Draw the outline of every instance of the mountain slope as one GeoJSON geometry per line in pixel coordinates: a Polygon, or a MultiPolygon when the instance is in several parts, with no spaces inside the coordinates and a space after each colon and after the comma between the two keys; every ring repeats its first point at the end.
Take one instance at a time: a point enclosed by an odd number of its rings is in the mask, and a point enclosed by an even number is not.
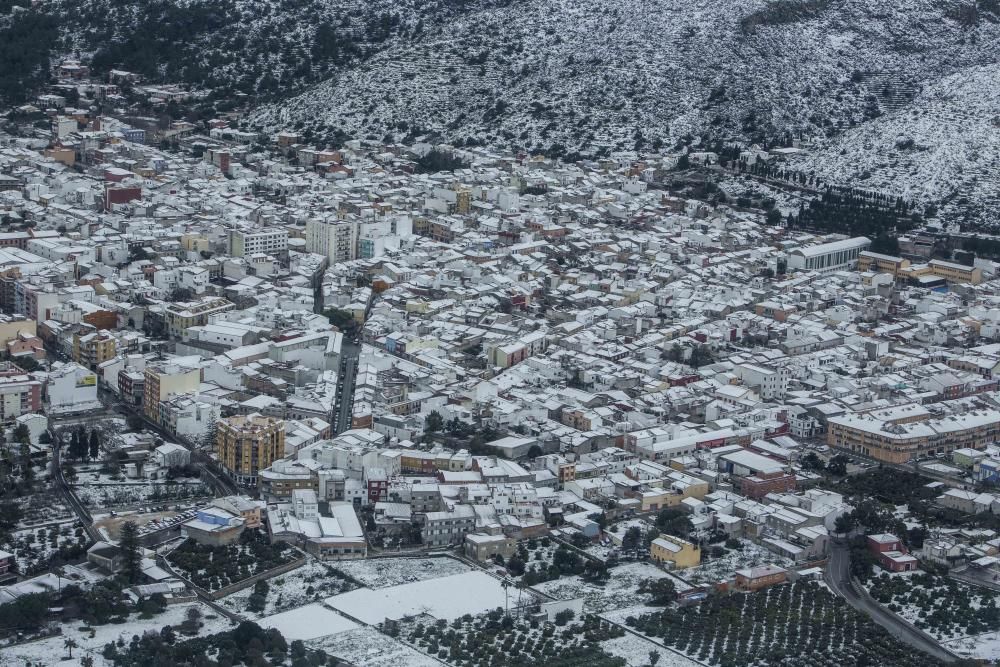
{"type": "Polygon", "coordinates": [[[1000,207],[1000,72],[994,66],[967,69],[927,85],[907,107],[845,132],[800,159],[794,167],[814,171],[829,181],[854,183],[861,187],[896,194],[915,201],[941,202],[941,211],[946,220],[979,226],[997,226],[996,212],[1000,207]]]}
{"type": "Polygon", "coordinates": [[[574,150],[596,144],[624,147],[648,146],[657,140],[669,145],[685,134],[775,139],[787,131],[813,136],[833,136],[879,116],[906,108],[922,88],[963,69],[995,63],[1000,28],[992,12],[967,12],[960,3],[910,0],[902,4],[885,0],[736,0],[595,0],[584,4],[570,0],[526,0],[501,7],[469,9],[419,39],[393,39],[381,52],[290,100],[260,109],[251,121],[261,128],[285,127],[338,128],[355,135],[381,139],[385,134],[434,131],[447,140],[574,150]]]}

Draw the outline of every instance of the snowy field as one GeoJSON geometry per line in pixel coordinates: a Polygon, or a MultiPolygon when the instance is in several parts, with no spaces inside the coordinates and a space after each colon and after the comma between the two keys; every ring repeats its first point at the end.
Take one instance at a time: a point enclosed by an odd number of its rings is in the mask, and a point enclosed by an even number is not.
{"type": "Polygon", "coordinates": [[[379,589],[364,588],[328,598],[326,604],[364,623],[373,625],[381,623],[387,618],[400,619],[404,617],[426,613],[437,619],[453,620],[466,614],[479,614],[505,605],[507,597],[498,580],[482,572],[472,571],[466,573],[379,589]]]}
{"type": "Polygon", "coordinates": [[[359,627],[338,634],[307,642],[310,648],[323,650],[358,667],[439,667],[446,663],[433,659],[394,639],[382,634],[373,628],[359,627]]]}
{"type": "Polygon", "coordinates": [[[258,622],[261,627],[278,629],[287,641],[316,639],[358,628],[360,626],[332,610],[319,604],[311,604],[261,619],[258,622]]]}
{"type": "Polygon", "coordinates": [[[993,632],[980,635],[941,642],[942,645],[963,657],[993,662],[1000,661],[1000,632],[993,632]]]}
{"type": "Polygon", "coordinates": [[[556,580],[541,583],[531,588],[559,600],[583,598],[585,611],[592,613],[599,613],[634,605],[644,597],[637,593],[637,589],[645,579],[657,579],[669,577],[673,580],[678,591],[688,590],[690,586],[653,565],[648,563],[629,563],[610,569],[610,579],[601,585],[584,581],[580,576],[562,577],[556,580]]]}
{"type": "MultiPolygon", "coordinates": [[[[247,610],[248,599],[254,593],[254,588],[250,587],[219,599],[219,604],[251,620],[281,612],[311,603],[318,602],[327,597],[350,590],[356,587],[331,571],[334,567],[311,558],[304,565],[292,572],[268,580],[269,590],[266,599],[265,613],[259,614],[247,610]]],[[[344,565],[338,562],[336,566],[344,565]]]]}
{"type": "Polygon", "coordinates": [[[465,563],[447,557],[437,558],[387,558],[345,561],[336,563],[336,568],[359,581],[366,587],[376,589],[453,575],[472,571],[465,563]]]}
{"type": "Polygon", "coordinates": [[[629,667],[647,667],[649,663],[649,655],[654,650],[661,655],[656,667],[700,667],[700,663],[660,646],[649,640],[628,633],[621,637],[601,642],[601,647],[612,656],[624,658],[629,667]]]}
{"type": "Polygon", "coordinates": [[[137,614],[133,614],[128,622],[121,624],[111,624],[94,627],[94,638],[90,637],[90,630],[82,631],[83,623],[79,621],[61,626],[64,634],[13,647],[0,649],[0,665],[24,665],[30,660],[31,664],[76,666],[80,664],[79,656],[90,655],[97,666],[109,664],[101,655],[104,646],[121,638],[128,643],[134,635],[141,635],[149,629],[158,632],[166,625],[178,626],[185,620],[187,611],[192,606],[198,607],[202,614],[202,627],[198,635],[204,636],[224,631],[231,627],[229,621],[201,603],[170,605],[163,613],[147,620],[140,619],[137,614]],[[74,639],[80,648],[74,649],[73,661],[62,661],[66,653],[63,642],[68,638],[74,639]]]}

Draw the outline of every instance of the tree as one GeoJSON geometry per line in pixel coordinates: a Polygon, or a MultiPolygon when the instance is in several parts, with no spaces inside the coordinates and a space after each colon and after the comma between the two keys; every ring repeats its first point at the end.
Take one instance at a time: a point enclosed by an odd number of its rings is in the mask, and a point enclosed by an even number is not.
{"type": "Polygon", "coordinates": [[[776,209],[772,209],[767,212],[765,219],[766,223],[771,226],[775,226],[780,224],[782,219],[781,213],[776,209]]]}
{"type": "Polygon", "coordinates": [[[823,467],[823,462],[815,452],[808,452],[801,460],[802,467],[809,470],[821,470],[823,467]]]}
{"type": "Polygon", "coordinates": [[[30,443],[30,431],[27,425],[22,423],[16,427],[13,433],[14,441],[20,443],[30,443]]]}
{"type": "MultiPolygon", "coordinates": [[[[692,526],[689,515],[682,510],[671,508],[667,508],[660,511],[657,516],[656,523],[657,527],[663,532],[684,538],[688,536],[692,528],[692,526]]],[[[650,531],[655,536],[655,531],[650,531]]]]}
{"type": "Polygon", "coordinates": [[[827,471],[831,474],[840,477],[847,475],[847,457],[841,454],[838,454],[830,459],[827,465],[827,471]]]}
{"type": "Polygon", "coordinates": [[[192,300],[194,297],[194,293],[189,288],[177,287],[172,290],[168,297],[168,300],[174,302],[186,302],[192,300]]]}
{"type": "Polygon", "coordinates": [[[835,532],[840,533],[848,533],[856,527],[856,522],[852,513],[846,513],[837,517],[835,521],[834,528],[835,532]]]}
{"type": "Polygon", "coordinates": [[[68,651],[68,655],[69,659],[72,659],[72,649],[78,647],[77,642],[72,638],[66,638],[64,641],[64,646],[68,651]]]}
{"type": "Polygon", "coordinates": [[[144,423],[143,419],[139,415],[131,414],[126,418],[126,422],[129,429],[134,432],[138,432],[142,431],[144,427],[144,423]]]}
{"type": "Polygon", "coordinates": [[[122,552],[123,562],[123,574],[130,584],[134,584],[138,582],[141,571],[141,556],[137,533],[137,525],[132,521],[128,521],[121,525],[119,545],[122,552]]]}
{"type": "Polygon", "coordinates": [[[86,656],[81,657],[80,662],[81,667],[94,667],[94,658],[88,655],[84,655],[86,656]]]}
{"type": "Polygon", "coordinates": [[[429,413],[426,418],[424,428],[425,434],[432,434],[438,432],[443,428],[444,422],[442,415],[438,411],[434,410],[429,413]]]}
{"type": "Polygon", "coordinates": [[[97,459],[100,455],[101,446],[100,435],[97,429],[92,429],[90,433],[89,442],[89,455],[91,459],[97,459]]]}
{"type": "Polygon", "coordinates": [[[658,579],[648,579],[643,582],[638,589],[640,593],[645,593],[651,595],[651,603],[658,606],[667,606],[673,603],[676,598],[676,589],[672,580],[665,577],[658,579]]]}
{"type": "Polygon", "coordinates": [[[898,255],[900,251],[898,239],[887,232],[883,231],[874,238],[870,250],[873,252],[894,256],[898,255]]]}
{"type": "Polygon", "coordinates": [[[650,667],[656,667],[661,657],[661,655],[657,650],[653,650],[649,652],[649,663],[650,667]]]}
{"type": "Polygon", "coordinates": [[[636,526],[631,526],[626,532],[622,539],[622,550],[628,550],[635,549],[640,543],[642,536],[642,532],[640,528],[636,526]]]}

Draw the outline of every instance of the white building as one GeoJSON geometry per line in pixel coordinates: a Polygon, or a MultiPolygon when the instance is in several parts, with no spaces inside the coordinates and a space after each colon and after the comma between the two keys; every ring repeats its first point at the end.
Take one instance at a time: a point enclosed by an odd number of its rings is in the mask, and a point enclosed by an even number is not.
{"type": "Polygon", "coordinates": [[[286,229],[279,228],[277,229],[265,229],[248,231],[242,230],[230,230],[229,235],[229,254],[234,257],[242,257],[258,253],[277,255],[286,252],[288,247],[288,233],[286,229]]]}
{"type": "Polygon", "coordinates": [[[855,237],[849,239],[795,249],[789,252],[788,265],[791,269],[818,271],[824,273],[847,269],[852,269],[856,267],[860,253],[871,246],[871,240],[866,237],[855,237]]]}
{"type": "Polygon", "coordinates": [[[50,371],[46,388],[46,395],[50,413],[83,412],[103,407],[98,399],[97,386],[97,377],[95,373],[76,363],[67,363],[50,371]]]}
{"type": "Polygon", "coordinates": [[[306,247],[307,251],[319,254],[328,258],[331,263],[336,263],[349,261],[357,259],[359,235],[359,225],[357,221],[352,221],[335,219],[331,220],[315,219],[310,218],[306,224],[306,247]]]}

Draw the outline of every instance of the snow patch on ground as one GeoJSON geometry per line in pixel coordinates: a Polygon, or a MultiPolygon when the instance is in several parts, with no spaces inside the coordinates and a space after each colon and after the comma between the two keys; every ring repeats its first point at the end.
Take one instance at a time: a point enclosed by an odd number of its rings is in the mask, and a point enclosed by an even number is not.
{"type": "Polygon", "coordinates": [[[649,640],[628,633],[621,637],[605,641],[600,644],[604,650],[613,656],[624,658],[630,667],[648,667],[650,652],[656,651],[661,655],[656,667],[700,667],[697,662],[662,647],[649,640]]]}
{"type": "Polygon", "coordinates": [[[427,656],[404,644],[369,627],[361,627],[307,642],[310,648],[323,650],[358,667],[440,667],[443,663],[427,656]]]}
{"type": "MultiPolygon", "coordinates": [[[[351,617],[371,625],[382,623],[387,618],[399,619],[405,616],[428,614],[437,619],[453,620],[466,614],[478,614],[496,608],[504,608],[508,601],[507,593],[502,587],[500,581],[478,570],[446,577],[400,585],[376,590],[364,588],[328,598],[325,603],[351,617]]],[[[517,591],[513,590],[510,598],[516,598],[517,591]]]]}
{"type": "Polygon", "coordinates": [[[171,605],[161,614],[149,619],[141,619],[134,613],[126,623],[95,626],[93,639],[89,630],[81,632],[82,622],[62,625],[62,634],[17,646],[0,649],[0,665],[20,665],[30,661],[34,664],[46,665],[61,664],[70,666],[80,664],[77,657],[89,654],[98,666],[107,664],[101,655],[104,646],[121,638],[127,643],[135,635],[141,635],[149,630],[158,632],[166,625],[178,626],[185,620],[187,611],[191,607],[197,607],[202,613],[202,626],[198,636],[205,636],[228,630],[231,626],[230,622],[205,605],[197,602],[171,605]],[[60,661],[65,654],[64,641],[68,638],[74,639],[79,647],[73,651],[73,661],[60,661]]]}
{"type": "Polygon", "coordinates": [[[325,606],[318,604],[311,604],[261,619],[259,625],[265,628],[275,628],[280,631],[287,641],[316,639],[358,628],[360,626],[325,606]]]}

